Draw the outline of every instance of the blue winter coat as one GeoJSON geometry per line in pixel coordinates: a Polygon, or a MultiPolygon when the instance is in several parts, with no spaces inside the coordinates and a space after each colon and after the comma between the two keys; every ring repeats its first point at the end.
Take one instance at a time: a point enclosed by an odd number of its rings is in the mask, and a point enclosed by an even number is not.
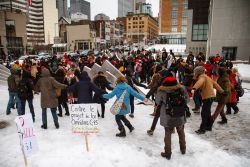
{"type": "Polygon", "coordinates": [[[130,113],[130,95],[134,96],[139,99],[142,100],[144,100],[144,97],[138,93],[130,86],[126,83],[119,83],[112,92],[108,94],[104,94],[103,97],[109,99],[115,96],[115,94],[118,100],[120,97],[126,89],[127,87],[127,92],[124,98],[124,101],[123,102],[126,106],[126,110],[122,109],[120,111],[118,115],[125,115],[129,113],[130,113]]]}
{"type": "Polygon", "coordinates": [[[93,91],[101,96],[101,94],[105,93],[104,91],[98,88],[95,84],[91,82],[91,80],[88,75],[85,71],[83,71],[80,76],[80,81],[71,86],[67,89],[67,91],[72,92],[76,92],[78,96],[78,104],[85,103],[93,103],[93,91]]]}

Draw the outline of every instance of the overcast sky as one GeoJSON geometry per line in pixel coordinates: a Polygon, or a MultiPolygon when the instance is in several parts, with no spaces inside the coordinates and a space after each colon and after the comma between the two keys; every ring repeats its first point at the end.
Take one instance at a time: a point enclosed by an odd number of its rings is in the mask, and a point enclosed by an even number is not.
{"type": "MultiPolygon", "coordinates": [[[[91,19],[93,20],[95,15],[99,13],[104,13],[110,17],[111,19],[115,19],[118,15],[118,0],[86,0],[91,3],[91,19]]],[[[156,17],[158,16],[159,8],[159,0],[146,0],[147,2],[152,4],[152,8],[154,17],[156,17]]]]}

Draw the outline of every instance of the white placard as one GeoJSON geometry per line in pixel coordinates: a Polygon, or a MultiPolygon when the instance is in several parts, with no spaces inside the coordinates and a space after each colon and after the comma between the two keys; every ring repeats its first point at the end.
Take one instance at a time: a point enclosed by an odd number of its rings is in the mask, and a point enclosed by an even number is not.
{"type": "Polygon", "coordinates": [[[23,152],[26,155],[24,156],[29,156],[37,152],[38,152],[38,146],[36,137],[35,132],[34,126],[31,114],[25,114],[27,115],[18,116],[16,117],[15,122],[16,123],[19,136],[20,140],[20,144],[22,148],[23,152]]]}
{"type": "Polygon", "coordinates": [[[97,110],[98,108],[98,104],[91,103],[89,104],[71,104],[69,105],[71,118],[72,132],[75,133],[86,133],[84,134],[91,133],[96,133],[99,131],[98,126],[99,125],[98,118],[97,110]]]}

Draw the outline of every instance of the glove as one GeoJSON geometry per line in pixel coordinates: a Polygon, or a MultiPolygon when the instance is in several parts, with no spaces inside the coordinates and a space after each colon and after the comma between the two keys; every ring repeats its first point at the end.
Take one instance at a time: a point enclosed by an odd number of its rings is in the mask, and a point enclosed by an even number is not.
{"type": "Polygon", "coordinates": [[[230,93],[228,91],[224,91],[222,94],[224,96],[226,96],[230,93]]]}

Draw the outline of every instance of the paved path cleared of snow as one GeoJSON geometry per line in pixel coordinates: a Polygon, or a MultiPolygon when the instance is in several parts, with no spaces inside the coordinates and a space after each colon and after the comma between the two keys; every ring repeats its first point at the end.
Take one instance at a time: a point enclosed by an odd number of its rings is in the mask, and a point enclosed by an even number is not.
{"type": "MultiPolygon", "coordinates": [[[[245,152],[236,154],[230,150],[225,150],[224,146],[223,132],[218,138],[219,142],[216,142],[217,138],[213,139],[216,134],[222,132],[216,125],[214,131],[208,133],[204,136],[199,136],[194,133],[200,122],[200,116],[193,115],[186,125],[186,131],[187,151],[186,155],[181,155],[179,149],[178,138],[176,132],[172,138],[172,159],[169,161],[160,156],[160,152],[163,151],[164,145],[163,141],[164,135],[164,129],[158,124],[154,136],[151,137],[146,134],[146,130],[151,126],[152,117],[148,115],[152,112],[152,106],[136,105],[135,110],[135,119],[128,118],[135,127],[135,131],[131,133],[127,132],[127,138],[118,138],[114,136],[118,131],[114,118],[108,110],[114,100],[107,103],[106,115],[104,119],[100,119],[100,133],[96,135],[89,135],[90,152],[87,154],[84,143],[84,136],[80,134],[72,134],[69,118],[65,116],[59,119],[60,129],[55,129],[50,112],[48,110],[48,129],[44,130],[40,128],[41,122],[41,117],[40,100],[39,96],[35,96],[34,105],[35,105],[36,119],[35,125],[39,148],[39,152],[27,159],[30,167],[50,167],[54,166],[67,167],[83,166],[88,167],[148,167],[157,166],[180,167],[184,166],[201,167],[219,166],[223,167],[250,166],[249,152],[245,152]]],[[[4,120],[9,122],[10,126],[0,130],[0,167],[18,167],[24,166],[14,119],[17,114],[15,109],[9,116],[4,115],[8,99],[7,87],[0,86],[1,107],[0,108],[0,120],[4,120]]],[[[235,145],[239,144],[239,148],[244,148],[242,139],[246,140],[245,142],[249,148],[249,140],[236,135],[243,135],[241,132],[237,134],[237,130],[232,129],[237,138],[230,143],[235,145]]],[[[244,107],[239,115],[243,114],[250,105],[246,103],[247,99],[242,99],[242,104],[244,107]]],[[[234,122],[240,124],[244,121],[249,121],[249,113],[247,118],[236,117],[230,119],[239,119],[234,122]]],[[[244,128],[249,131],[249,126],[244,128]]],[[[227,131],[226,126],[223,131],[227,131]]],[[[230,122],[227,126],[231,127],[230,122]]]]}

